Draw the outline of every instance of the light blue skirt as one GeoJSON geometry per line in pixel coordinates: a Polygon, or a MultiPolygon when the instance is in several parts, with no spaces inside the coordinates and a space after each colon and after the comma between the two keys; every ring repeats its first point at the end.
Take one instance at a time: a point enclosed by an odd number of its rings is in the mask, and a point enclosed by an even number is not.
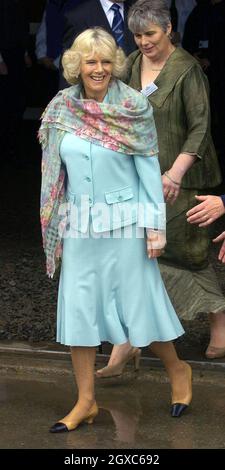
{"type": "Polygon", "coordinates": [[[57,341],[63,344],[73,346],[96,346],[105,341],[115,344],[121,344],[129,340],[132,346],[143,347],[155,341],[170,341],[182,335],[184,331],[170,301],[161,278],[157,261],[153,259],[148,259],[146,251],[146,240],[143,236],[143,230],[132,224],[132,238],[124,238],[124,228],[120,232],[122,237],[116,238],[118,231],[110,232],[102,234],[98,234],[98,238],[93,237],[85,238],[69,238],[64,240],[62,261],[58,297],[57,320],[57,341]]]}

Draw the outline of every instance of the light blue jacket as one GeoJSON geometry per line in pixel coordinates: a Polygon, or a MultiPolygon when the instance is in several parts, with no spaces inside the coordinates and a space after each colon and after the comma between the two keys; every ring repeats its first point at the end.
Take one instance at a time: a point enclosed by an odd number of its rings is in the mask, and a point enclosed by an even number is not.
{"type": "MultiPolygon", "coordinates": [[[[61,141],[60,150],[60,156],[66,168],[67,178],[66,188],[67,200],[69,204],[69,228],[83,233],[87,231],[89,222],[91,219],[93,231],[99,233],[124,227],[134,223],[141,227],[145,227],[165,230],[166,221],[165,214],[165,207],[162,186],[160,169],[157,155],[148,157],[140,156],[130,156],[107,149],[80,138],[67,132],[61,141]]],[[[60,207],[61,215],[68,213],[68,207],[60,207]]]]}

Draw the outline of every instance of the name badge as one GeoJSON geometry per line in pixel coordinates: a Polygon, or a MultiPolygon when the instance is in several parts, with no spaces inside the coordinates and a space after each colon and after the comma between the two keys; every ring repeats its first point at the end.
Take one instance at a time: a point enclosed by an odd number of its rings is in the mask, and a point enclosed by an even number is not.
{"type": "Polygon", "coordinates": [[[146,87],[141,90],[141,93],[147,97],[149,96],[159,88],[154,84],[156,83],[152,82],[151,83],[146,86],[146,87]]]}

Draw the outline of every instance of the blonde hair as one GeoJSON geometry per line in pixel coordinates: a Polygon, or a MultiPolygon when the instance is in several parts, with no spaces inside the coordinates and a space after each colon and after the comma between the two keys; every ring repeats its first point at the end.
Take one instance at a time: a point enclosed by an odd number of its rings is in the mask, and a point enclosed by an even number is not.
{"type": "Polygon", "coordinates": [[[102,58],[110,60],[113,65],[112,75],[117,78],[121,78],[126,75],[127,64],[126,57],[122,49],[116,45],[114,38],[102,28],[97,27],[88,29],[81,33],[74,41],[70,49],[69,49],[64,53],[62,58],[63,74],[68,83],[73,84],[77,83],[80,72],[81,62],[82,58],[93,56],[94,54],[98,54],[102,58]]]}

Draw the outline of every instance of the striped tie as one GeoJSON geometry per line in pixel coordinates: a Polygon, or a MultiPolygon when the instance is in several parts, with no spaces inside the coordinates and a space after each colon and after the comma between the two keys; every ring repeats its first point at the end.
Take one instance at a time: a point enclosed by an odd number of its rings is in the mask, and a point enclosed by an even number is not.
{"type": "Polygon", "coordinates": [[[111,8],[114,12],[114,16],[112,24],[112,32],[118,46],[123,47],[124,45],[124,22],[122,16],[120,12],[120,6],[117,4],[115,4],[111,6],[111,8]]]}

